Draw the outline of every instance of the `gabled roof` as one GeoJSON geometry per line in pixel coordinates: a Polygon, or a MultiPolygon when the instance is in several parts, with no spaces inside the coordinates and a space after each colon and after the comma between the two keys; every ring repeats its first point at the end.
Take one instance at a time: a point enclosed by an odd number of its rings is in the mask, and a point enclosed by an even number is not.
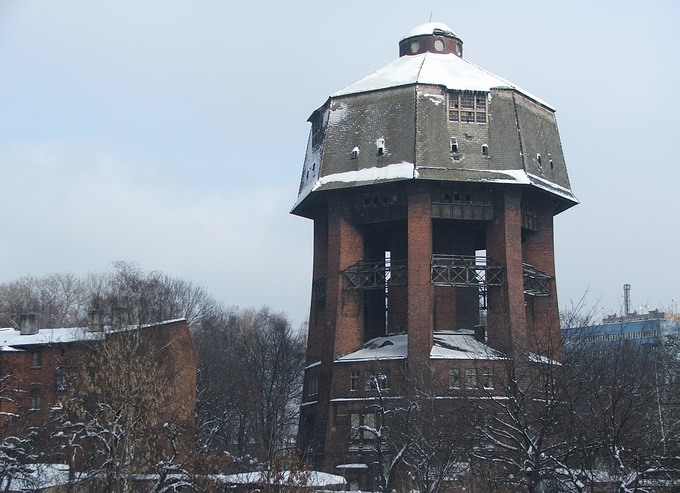
{"type": "Polygon", "coordinates": [[[453,54],[439,54],[430,52],[417,55],[402,56],[368,76],[354,83],[335,93],[330,97],[335,97],[396,87],[415,84],[428,84],[444,86],[452,90],[488,91],[492,88],[504,88],[513,89],[541,104],[551,109],[550,105],[505,79],[501,78],[470,62],[453,54]]]}

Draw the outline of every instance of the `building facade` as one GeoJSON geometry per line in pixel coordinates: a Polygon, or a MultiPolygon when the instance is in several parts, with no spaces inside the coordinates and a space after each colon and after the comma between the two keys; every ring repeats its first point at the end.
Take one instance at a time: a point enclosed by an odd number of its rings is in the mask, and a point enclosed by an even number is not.
{"type": "MultiPolygon", "coordinates": [[[[372,487],[361,479],[373,461],[367,451],[375,451],[379,416],[375,399],[402,399],[414,394],[427,374],[445,398],[493,391],[496,368],[503,361],[533,354],[559,359],[559,324],[556,292],[553,241],[553,217],[578,203],[571,191],[553,109],[544,101],[462,58],[463,41],[444,24],[432,23],[414,28],[399,41],[399,59],[333,95],[310,116],[311,128],[298,197],[291,213],[314,220],[314,259],[304,397],[301,410],[300,443],[311,463],[332,473],[342,472],[359,487],[372,487]]],[[[393,454],[386,445],[384,455],[393,454]]]]}
{"type": "Polygon", "coordinates": [[[0,439],[30,436],[31,448],[39,453],[33,460],[66,464],[78,470],[91,470],[102,465],[101,443],[87,437],[126,432],[122,415],[126,414],[143,423],[150,455],[130,464],[131,470],[141,471],[146,466],[168,460],[176,452],[173,460],[180,464],[193,454],[195,447],[196,425],[196,353],[187,321],[182,319],[139,326],[103,327],[94,320],[90,327],[39,329],[37,315],[22,316],[19,330],[12,328],[0,328],[0,439]],[[108,407],[111,412],[102,414],[97,411],[108,407]]]}

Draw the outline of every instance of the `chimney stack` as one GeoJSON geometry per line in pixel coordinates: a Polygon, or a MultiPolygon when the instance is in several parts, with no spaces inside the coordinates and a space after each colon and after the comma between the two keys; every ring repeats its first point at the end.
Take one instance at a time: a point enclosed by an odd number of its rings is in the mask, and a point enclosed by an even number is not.
{"type": "Polygon", "coordinates": [[[38,333],[38,313],[28,313],[20,315],[19,323],[21,335],[34,335],[38,333]]]}
{"type": "Polygon", "coordinates": [[[119,306],[112,308],[112,330],[118,330],[126,328],[129,324],[129,317],[128,308],[119,306]]]}
{"type": "Polygon", "coordinates": [[[474,338],[478,341],[484,343],[486,343],[486,327],[483,325],[476,325],[474,328],[474,338]]]}
{"type": "Polygon", "coordinates": [[[97,309],[93,309],[88,311],[88,330],[91,332],[103,332],[103,324],[102,320],[101,311],[97,309]]]}

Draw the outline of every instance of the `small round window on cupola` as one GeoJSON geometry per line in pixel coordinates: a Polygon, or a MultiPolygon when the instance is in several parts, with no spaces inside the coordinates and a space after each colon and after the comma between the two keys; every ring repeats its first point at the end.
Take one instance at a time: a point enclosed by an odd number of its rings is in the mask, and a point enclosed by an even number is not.
{"type": "Polygon", "coordinates": [[[453,54],[462,58],[462,41],[447,25],[440,23],[428,23],[416,27],[404,35],[399,45],[399,52],[400,56],[413,55],[417,55],[425,53],[453,54]]]}

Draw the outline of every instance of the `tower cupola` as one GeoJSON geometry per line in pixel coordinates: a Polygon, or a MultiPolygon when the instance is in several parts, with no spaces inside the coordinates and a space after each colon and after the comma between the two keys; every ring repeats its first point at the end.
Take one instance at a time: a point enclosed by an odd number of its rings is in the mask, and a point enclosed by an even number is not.
{"type": "Polygon", "coordinates": [[[411,30],[403,36],[399,43],[399,56],[418,55],[426,52],[444,54],[454,54],[462,58],[462,48],[463,42],[449,27],[442,23],[426,23],[418,26],[411,30]]]}

